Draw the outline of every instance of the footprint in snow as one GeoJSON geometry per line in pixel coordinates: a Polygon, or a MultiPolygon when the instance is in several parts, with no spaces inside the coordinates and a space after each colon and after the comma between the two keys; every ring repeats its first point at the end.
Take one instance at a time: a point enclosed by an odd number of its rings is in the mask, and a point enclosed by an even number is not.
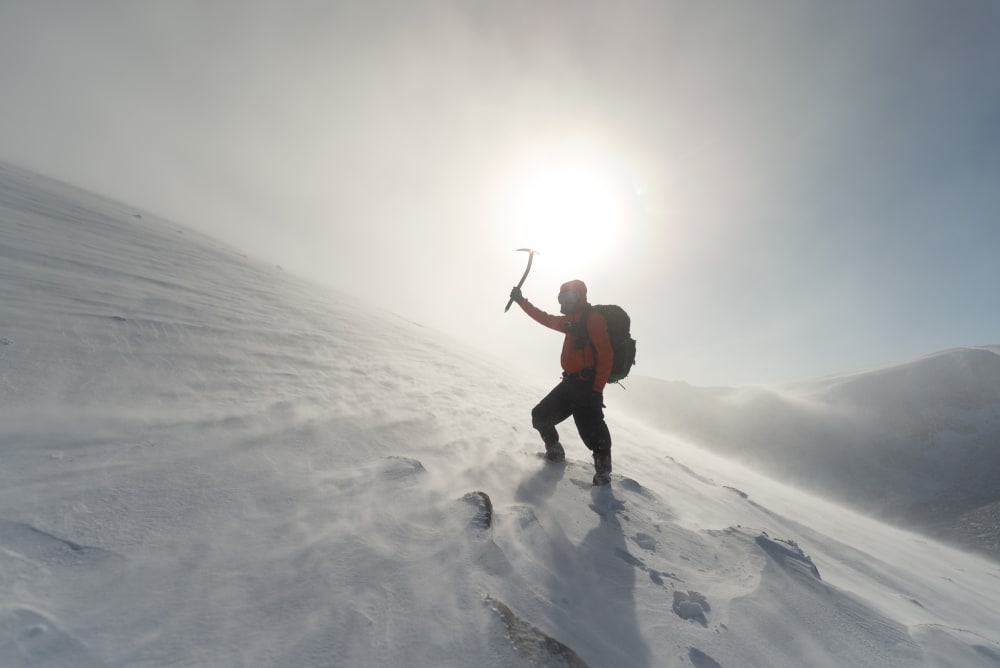
{"type": "Polygon", "coordinates": [[[624,549],[616,548],[615,552],[615,556],[632,566],[644,572],[648,570],[644,562],[640,559],[631,554],[624,549]]]}
{"type": "Polygon", "coordinates": [[[695,668],[723,668],[720,664],[707,654],[696,648],[692,647],[689,651],[689,657],[695,668]]]}
{"type": "Polygon", "coordinates": [[[634,542],[641,548],[647,551],[654,553],[656,552],[656,540],[651,536],[645,533],[639,532],[633,538],[634,542]]]}
{"type": "Polygon", "coordinates": [[[711,610],[711,608],[706,598],[698,592],[694,591],[683,592],[675,590],[674,594],[673,611],[681,618],[687,620],[696,621],[706,628],[708,623],[706,614],[711,610]]]}

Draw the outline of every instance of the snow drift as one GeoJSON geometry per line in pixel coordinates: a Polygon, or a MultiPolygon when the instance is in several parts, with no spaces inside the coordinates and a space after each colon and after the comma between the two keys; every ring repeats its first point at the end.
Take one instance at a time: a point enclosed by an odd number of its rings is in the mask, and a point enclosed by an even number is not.
{"type": "Polygon", "coordinates": [[[884,525],[769,480],[615,412],[616,395],[609,395],[617,471],[610,488],[591,489],[584,447],[567,432],[569,460],[564,467],[542,462],[526,416],[545,388],[524,385],[491,359],[438,335],[287,275],[174,224],[7,166],[0,170],[0,666],[697,666],[996,666],[1000,660],[1000,567],[884,525]]]}

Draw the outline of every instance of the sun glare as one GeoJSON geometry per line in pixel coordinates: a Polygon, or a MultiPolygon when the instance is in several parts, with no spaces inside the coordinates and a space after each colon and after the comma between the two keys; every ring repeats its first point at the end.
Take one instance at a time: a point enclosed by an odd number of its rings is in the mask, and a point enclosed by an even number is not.
{"type": "Polygon", "coordinates": [[[603,169],[595,161],[564,160],[560,161],[538,161],[519,171],[510,197],[508,223],[513,225],[519,244],[539,250],[548,258],[565,266],[587,267],[601,261],[616,244],[624,209],[620,189],[611,171],[603,169]]]}

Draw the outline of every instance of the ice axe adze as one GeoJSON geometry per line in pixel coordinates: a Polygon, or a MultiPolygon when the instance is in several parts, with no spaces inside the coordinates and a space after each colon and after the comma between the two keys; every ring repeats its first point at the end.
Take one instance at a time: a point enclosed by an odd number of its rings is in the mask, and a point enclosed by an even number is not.
{"type": "MultiPolygon", "coordinates": [[[[526,248],[518,249],[518,252],[529,252],[529,257],[526,268],[520,280],[517,285],[518,289],[522,287],[531,268],[533,256],[539,252],[537,251],[526,248]]],[[[508,302],[505,308],[505,313],[509,310],[513,302],[513,297],[508,302]]]]}

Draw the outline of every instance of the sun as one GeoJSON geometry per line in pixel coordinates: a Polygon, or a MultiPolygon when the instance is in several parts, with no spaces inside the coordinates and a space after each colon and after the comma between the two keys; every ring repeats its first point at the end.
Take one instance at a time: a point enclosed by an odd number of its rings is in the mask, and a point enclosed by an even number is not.
{"type": "Polygon", "coordinates": [[[535,160],[521,167],[512,181],[509,195],[507,221],[517,236],[517,243],[541,251],[546,258],[565,266],[585,268],[601,261],[617,245],[624,212],[623,194],[613,171],[599,160],[589,156],[574,156],[555,159],[551,157],[535,160]]]}

